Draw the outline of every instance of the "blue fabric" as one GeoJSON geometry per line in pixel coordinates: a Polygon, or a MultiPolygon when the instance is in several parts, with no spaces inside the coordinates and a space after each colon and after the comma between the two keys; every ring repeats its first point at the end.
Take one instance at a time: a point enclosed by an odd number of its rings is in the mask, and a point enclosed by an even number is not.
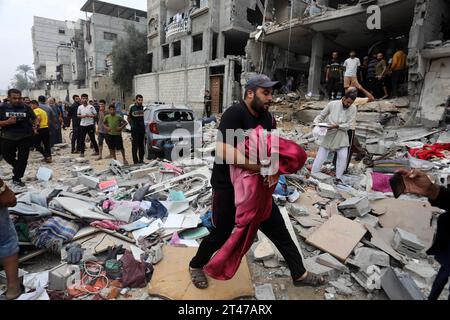
{"type": "Polygon", "coordinates": [[[19,252],[18,237],[14,225],[11,220],[8,212],[7,208],[0,208],[0,259],[13,256],[19,252]]]}
{"type": "Polygon", "coordinates": [[[151,202],[152,204],[150,209],[145,212],[146,215],[151,218],[162,219],[168,217],[168,209],[157,200],[155,199],[149,198],[144,200],[151,202]]]}
{"type": "Polygon", "coordinates": [[[212,212],[211,210],[206,213],[206,214],[201,216],[201,221],[203,226],[211,230],[213,228],[212,217],[212,212]]]}
{"type": "Polygon", "coordinates": [[[289,192],[285,176],[281,175],[280,178],[276,188],[274,192],[274,194],[282,196],[289,196],[289,192]]]}

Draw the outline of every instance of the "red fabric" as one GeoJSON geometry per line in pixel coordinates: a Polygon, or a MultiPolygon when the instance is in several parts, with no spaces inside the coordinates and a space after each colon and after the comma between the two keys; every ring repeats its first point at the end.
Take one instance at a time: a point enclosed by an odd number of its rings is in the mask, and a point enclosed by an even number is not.
{"type": "Polygon", "coordinates": [[[450,144],[435,144],[433,145],[426,145],[422,148],[418,148],[412,149],[409,150],[410,155],[419,159],[425,160],[429,160],[431,158],[436,157],[441,158],[445,158],[445,155],[441,152],[444,151],[450,151],[450,144]]]}
{"type": "Polygon", "coordinates": [[[95,228],[106,229],[115,231],[119,230],[121,226],[125,225],[126,223],[119,221],[104,220],[102,221],[94,221],[89,225],[95,228]]]}
{"type": "MultiPolygon", "coordinates": [[[[239,267],[242,259],[252,245],[261,222],[265,221],[270,217],[272,209],[272,195],[277,185],[270,188],[264,185],[264,180],[261,175],[250,171],[244,170],[234,166],[230,166],[230,176],[234,187],[236,211],[236,230],[222,247],[204,268],[205,273],[211,277],[218,280],[228,280],[233,278],[239,267]]],[[[293,142],[279,137],[279,146],[275,143],[276,139],[269,134],[267,138],[268,156],[274,153],[279,153],[279,173],[284,174],[290,174],[295,173],[303,167],[307,158],[305,151],[300,146],[293,142]]],[[[258,126],[252,133],[246,143],[246,155],[251,159],[248,154],[255,154],[257,150],[250,148],[253,152],[249,152],[249,146],[255,146],[254,142],[262,135],[262,128],[258,126]]]]}

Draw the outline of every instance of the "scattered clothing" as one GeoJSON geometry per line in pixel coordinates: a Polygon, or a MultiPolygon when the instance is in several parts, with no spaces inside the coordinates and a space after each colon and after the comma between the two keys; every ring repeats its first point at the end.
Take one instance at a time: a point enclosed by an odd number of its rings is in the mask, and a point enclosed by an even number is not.
{"type": "Polygon", "coordinates": [[[121,226],[125,225],[126,223],[119,221],[104,220],[102,221],[95,221],[90,224],[91,227],[97,228],[106,229],[115,231],[120,230],[121,226]]]}
{"type": "Polygon", "coordinates": [[[76,234],[79,230],[79,226],[75,223],[58,217],[52,217],[45,221],[40,227],[30,230],[30,236],[34,245],[38,248],[42,249],[44,248],[48,249],[53,252],[59,253],[63,245],[63,243],[72,240],[76,234]]]}
{"type": "Polygon", "coordinates": [[[450,144],[435,144],[433,145],[426,145],[422,148],[418,148],[412,149],[409,150],[410,155],[419,159],[424,160],[428,160],[432,158],[444,158],[446,157],[443,152],[444,151],[450,151],[450,144]]]}
{"type": "Polygon", "coordinates": [[[373,172],[372,175],[372,190],[375,191],[379,192],[388,193],[393,192],[390,184],[390,180],[392,176],[380,173],[373,172]]]}
{"type": "Polygon", "coordinates": [[[153,272],[153,268],[152,264],[140,261],[136,261],[132,253],[127,250],[124,255],[121,259],[123,266],[123,272],[122,281],[123,287],[128,288],[144,288],[150,280],[153,272]]]}

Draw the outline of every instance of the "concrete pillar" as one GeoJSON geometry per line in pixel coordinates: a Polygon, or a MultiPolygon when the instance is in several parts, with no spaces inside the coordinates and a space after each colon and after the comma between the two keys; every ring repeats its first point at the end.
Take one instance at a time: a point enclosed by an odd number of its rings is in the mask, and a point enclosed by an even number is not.
{"type": "Polygon", "coordinates": [[[225,35],[223,32],[219,32],[219,34],[217,44],[217,57],[218,59],[222,59],[225,58],[225,35]]]}
{"type": "Polygon", "coordinates": [[[203,37],[203,49],[206,54],[207,60],[210,61],[212,60],[212,56],[213,32],[211,28],[207,28],[204,32],[203,37]]]}
{"type": "Polygon", "coordinates": [[[308,86],[308,93],[312,93],[313,96],[321,95],[319,89],[322,71],[322,65],[324,50],[324,37],[322,33],[318,33],[313,36],[312,42],[312,47],[310,67],[309,73],[308,86]]]}
{"type": "Polygon", "coordinates": [[[229,60],[227,61],[226,62],[225,69],[225,73],[223,79],[223,85],[222,83],[223,89],[223,93],[222,110],[227,110],[225,109],[229,106],[228,103],[228,97],[229,85],[230,81],[229,80],[231,76],[230,73],[230,60],[229,60]]]}

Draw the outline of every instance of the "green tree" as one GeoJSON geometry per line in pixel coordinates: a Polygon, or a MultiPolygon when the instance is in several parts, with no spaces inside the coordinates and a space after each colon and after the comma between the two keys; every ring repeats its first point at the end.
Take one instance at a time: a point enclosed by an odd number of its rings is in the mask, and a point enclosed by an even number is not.
{"type": "Polygon", "coordinates": [[[147,37],[145,33],[137,30],[135,26],[127,23],[124,27],[127,33],[127,38],[120,38],[115,41],[112,52],[113,68],[113,82],[117,85],[126,93],[130,93],[132,89],[133,77],[140,74],[148,73],[151,69],[150,61],[147,54],[147,37]]]}
{"type": "Polygon", "coordinates": [[[35,80],[34,73],[32,67],[31,67],[27,65],[21,65],[16,68],[17,73],[15,74],[13,80],[12,78],[11,86],[18,89],[19,90],[24,90],[31,89],[31,88],[34,84],[35,80]]]}

